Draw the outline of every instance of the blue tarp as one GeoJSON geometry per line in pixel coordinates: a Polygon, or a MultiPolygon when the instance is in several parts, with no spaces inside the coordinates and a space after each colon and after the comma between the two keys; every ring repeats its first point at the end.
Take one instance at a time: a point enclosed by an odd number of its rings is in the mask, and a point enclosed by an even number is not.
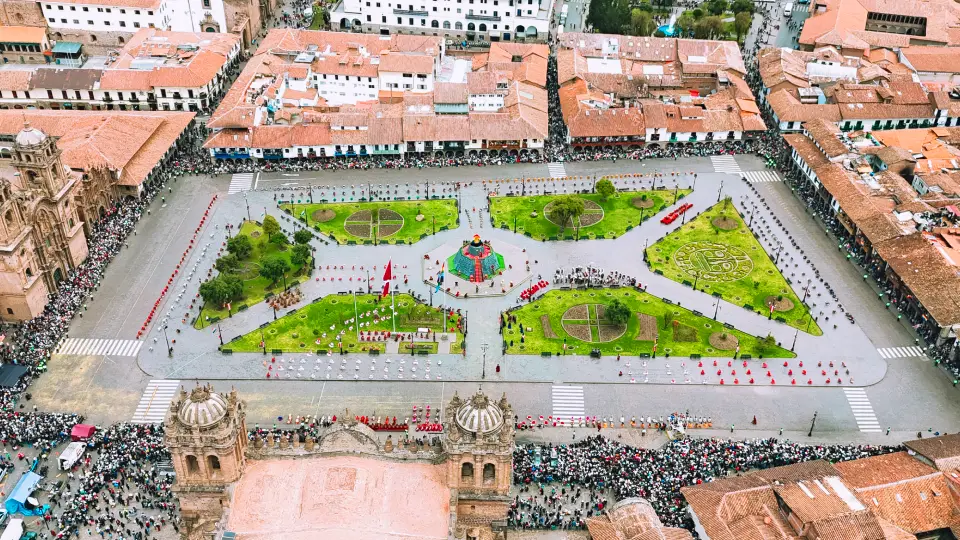
{"type": "Polygon", "coordinates": [[[42,479],[41,475],[31,472],[25,472],[17,483],[4,504],[5,510],[11,515],[19,513],[26,515],[42,515],[44,512],[43,508],[28,509],[25,505],[27,499],[33,492],[42,479]]]}
{"type": "Polygon", "coordinates": [[[58,41],[51,51],[54,53],[71,54],[75,54],[79,52],[81,48],[81,43],[76,42],[72,42],[58,41]]]}

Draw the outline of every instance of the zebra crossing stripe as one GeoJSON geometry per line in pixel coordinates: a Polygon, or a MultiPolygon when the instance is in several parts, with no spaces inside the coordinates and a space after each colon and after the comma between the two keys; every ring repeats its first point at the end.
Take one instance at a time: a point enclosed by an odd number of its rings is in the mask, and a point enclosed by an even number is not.
{"type": "Polygon", "coordinates": [[[131,421],[135,423],[145,424],[150,423],[162,423],[179,386],[180,380],[151,380],[146,387],[131,421]]]}
{"type": "Polygon", "coordinates": [[[892,347],[878,348],[877,351],[884,359],[903,358],[919,358],[926,359],[927,357],[923,348],[919,346],[903,346],[901,347],[892,347]]]}
{"type": "Polygon", "coordinates": [[[551,178],[562,178],[566,177],[565,167],[562,162],[552,162],[548,164],[548,171],[551,178]]]}
{"type": "Polygon", "coordinates": [[[764,170],[760,171],[754,171],[740,172],[741,176],[751,183],[755,183],[778,182],[782,180],[776,171],[769,171],[764,170]]]}
{"type": "Polygon", "coordinates": [[[735,159],[731,156],[723,156],[711,156],[711,161],[713,165],[715,172],[726,173],[739,174],[743,173],[735,159]]]}
{"type": "Polygon", "coordinates": [[[59,347],[55,352],[56,354],[69,355],[100,355],[123,356],[135,357],[138,353],[142,346],[143,342],[138,340],[130,340],[95,338],[67,338],[59,347]]]}
{"type": "Polygon", "coordinates": [[[844,393],[853,414],[859,430],[862,432],[882,432],[881,428],[865,390],[862,388],[845,388],[844,393]]]}
{"type": "Polygon", "coordinates": [[[232,194],[250,190],[254,177],[254,173],[236,173],[232,175],[228,191],[228,194],[232,194]]]}
{"type": "Polygon", "coordinates": [[[581,417],[585,415],[584,408],[583,386],[552,386],[552,387],[552,415],[557,418],[581,417]]]}

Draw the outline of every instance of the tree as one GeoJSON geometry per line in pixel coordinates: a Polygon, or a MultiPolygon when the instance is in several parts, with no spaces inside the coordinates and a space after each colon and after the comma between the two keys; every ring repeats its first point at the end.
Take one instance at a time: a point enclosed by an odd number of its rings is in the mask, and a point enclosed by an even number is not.
{"type": "Polygon", "coordinates": [[[234,299],[239,298],[242,294],[242,283],[236,276],[226,275],[222,275],[202,283],[199,288],[199,293],[205,302],[217,306],[221,306],[234,299]]]}
{"type": "Polygon", "coordinates": [[[721,15],[729,8],[729,4],[727,0],[711,0],[707,5],[707,10],[713,15],[721,15]]]}
{"type": "Polygon", "coordinates": [[[698,39],[711,39],[723,36],[723,22],[719,16],[708,16],[697,22],[694,27],[694,36],[698,39]]]}
{"type": "Polygon", "coordinates": [[[232,254],[236,255],[238,259],[243,260],[250,256],[252,249],[252,243],[248,235],[239,234],[229,239],[227,243],[227,251],[232,254]]]}
{"type": "Polygon", "coordinates": [[[632,34],[639,36],[648,36],[652,34],[655,29],[655,25],[651,13],[640,9],[634,9],[631,13],[631,21],[630,25],[632,34]]]}
{"type": "Polygon", "coordinates": [[[731,5],[730,10],[734,13],[739,13],[744,12],[752,14],[755,12],[755,8],[753,0],[734,0],[731,5]]]}
{"type": "Polygon", "coordinates": [[[614,299],[611,303],[605,306],[604,315],[607,320],[613,324],[622,325],[627,323],[631,316],[631,311],[628,306],[618,299],[614,299]]]}
{"type": "Polygon", "coordinates": [[[291,257],[291,261],[294,265],[301,266],[305,265],[310,261],[311,255],[311,250],[309,246],[305,244],[297,244],[292,248],[291,257]]]}
{"type": "Polygon", "coordinates": [[[280,233],[281,229],[279,223],[274,217],[270,215],[266,215],[263,221],[263,225],[262,226],[264,234],[266,235],[268,239],[272,239],[276,234],[280,233]]]}
{"type": "Polygon", "coordinates": [[[736,13],[734,23],[734,29],[736,33],[737,41],[740,41],[741,37],[745,36],[749,30],[751,25],[752,17],[750,13],[744,11],[736,13]]]}
{"type": "Polygon", "coordinates": [[[696,22],[694,15],[687,11],[685,11],[677,20],[675,26],[676,28],[681,30],[683,35],[688,36],[694,30],[696,22]]]}
{"type": "Polygon", "coordinates": [[[695,8],[692,12],[692,13],[694,20],[698,20],[702,18],[704,15],[704,11],[700,8],[695,8]]]}
{"type": "Polygon", "coordinates": [[[603,178],[596,183],[596,192],[601,196],[601,201],[605,202],[609,197],[616,193],[616,188],[612,182],[608,178],[603,178]]]}
{"type": "Polygon", "coordinates": [[[663,320],[663,329],[667,329],[674,320],[675,316],[672,311],[668,311],[664,313],[663,320]]]}
{"type": "Polygon", "coordinates": [[[560,225],[560,234],[564,233],[568,221],[573,222],[583,214],[585,207],[583,200],[577,196],[569,195],[565,195],[556,198],[550,207],[549,216],[550,220],[560,225]]]}
{"type": "Polygon", "coordinates": [[[275,283],[289,270],[289,266],[285,260],[279,257],[270,257],[262,261],[259,273],[262,277],[271,280],[271,284],[275,283]]]}
{"type": "Polygon", "coordinates": [[[296,244],[308,244],[312,238],[313,235],[306,229],[301,229],[296,231],[294,235],[294,240],[296,244]]]}
{"type": "Polygon", "coordinates": [[[290,241],[286,234],[281,231],[271,236],[270,239],[271,242],[280,246],[284,246],[289,245],[290,241]]]}
{"type": "Polygon", "coordinates": [[[597,32],[604,33],[623,33],[624,28],[628,23],[631,14],[630,9],[629,0],[594,0],[590,6],[590,11],[587,17],[587,24],[592,26],[597,32]]]}
{"type": "Polygon", "coordinates": [[[229,253],[222,256],[215,261],[214,267],[220,272],[224,274],[236,273],[240,267],[240,263],[238,258],[235,254],[229,253]]]}
{"type": "Polygon", "coordinates": [[[768,334],[766,337],[758,341],[758,349],[761,354],[767,354],[773,351],[777,345],[776,339],[772,335],[768,334]]]}

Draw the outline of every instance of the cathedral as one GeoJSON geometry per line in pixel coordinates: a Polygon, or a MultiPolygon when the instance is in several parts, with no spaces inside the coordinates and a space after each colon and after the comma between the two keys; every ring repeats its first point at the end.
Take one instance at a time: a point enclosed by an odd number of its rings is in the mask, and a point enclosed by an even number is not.
{"type": "Polygon", "coordinates": [[[81,176],[64,166],[55,139],[27,124],[15,137],[10,164],[15,171],[0,170],[0,283],[0,319],[7,321],[29,320],[42,312],[48,300],[48,295],[57,290],[59,284],[74,268],[85,260],[88,250],[82,222],[78,215],[76,200],[82,181],[81,176]]]}

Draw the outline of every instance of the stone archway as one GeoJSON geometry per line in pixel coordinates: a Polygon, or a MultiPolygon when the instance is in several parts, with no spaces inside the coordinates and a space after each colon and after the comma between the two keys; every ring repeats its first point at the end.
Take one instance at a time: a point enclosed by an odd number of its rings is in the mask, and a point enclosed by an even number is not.
{"type": "Polygon", "coordinates": [[[53,274],[54,282],[56,284],[58,284],[64,279],[63,276],[62,270],[60,268],[56,268],[53,274]]]}

